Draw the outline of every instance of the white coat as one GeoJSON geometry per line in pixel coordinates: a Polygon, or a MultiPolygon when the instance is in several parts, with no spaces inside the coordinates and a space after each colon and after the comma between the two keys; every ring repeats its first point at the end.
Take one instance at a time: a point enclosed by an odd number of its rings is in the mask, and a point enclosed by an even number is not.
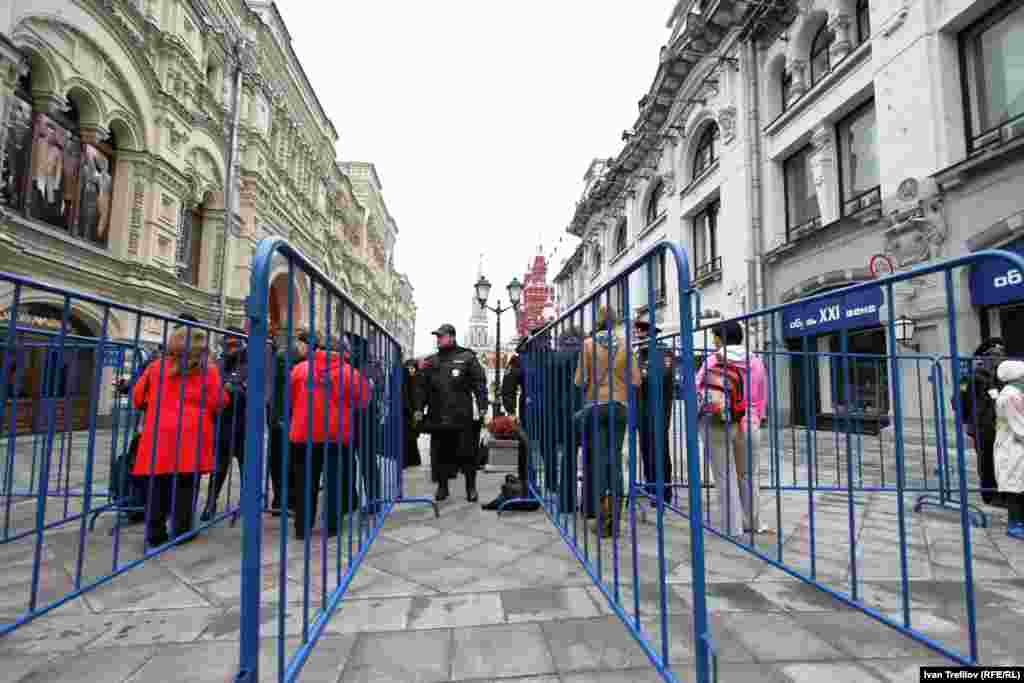
{"type": "Polygon", "coordinates": [[[998,366],[998,379],[1006,384],[996,399],[997,432],[994,449],[994,462],[999,492],[1016,493],[1024,493],[1024,361],[1004,361],[998,366]]]}

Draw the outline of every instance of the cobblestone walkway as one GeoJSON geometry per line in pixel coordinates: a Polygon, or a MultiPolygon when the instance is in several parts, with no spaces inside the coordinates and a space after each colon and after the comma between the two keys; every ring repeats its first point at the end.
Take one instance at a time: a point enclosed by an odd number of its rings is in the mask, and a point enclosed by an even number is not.
{"type": "MultiPolygon", "coordinates": [[[[467,502],[459,482],[437,520],[428,507],[410,506],[392,513],[300,680],[354,683],[475,681],[479,682],[561,683],[658,681],[648,660],[542,513],[510,513],[500,518],[467,502]]],[[[231,681],[237,665],[240,530],[224,523],[185,547],[176,548],[0,640],[0,681],[53,682],[231,681]]],[[[917,682],[919,665],[945,661],[924,647],[725,542],[707,536],[708,598],[722,681],[917,682]]],[[[912,514],[907,508],[912,623],[955,649],[965,647],[959,528],[948,513],[912,514]]],[[[998,519],[991,528],[973,533],[981,652],[984,663],[1022,663],[1019,635],[1024,628],[1024,544],[1006,538],[1004,520],[998,519]]],[[[858,587],[866,602],[889,615],[901,614],[894,494],[857,495],[858,587]]],[[[692,680],[691,598],[688,531],[682,518],[667,518],[669,632],[673,668],[681,681],[692,680]]],[[[818,500],[815,568],[821,580],[846,591],[850,585],[846,494],[821,494],[818,500]]],[[[658,643],[658,592],[654,526],[641,523],[637,549],[638,596],[632,592],[632,549],[620,546],[621,601],[629,613],[639,604],[641,625],[658,643]]],[[[78,525],[66,532],[54,531],[46,547],[42,587],[46,595],[59,595],[74,579],[78,525]]],[[[781,502],[784,560],[809,571],[807,494],[788,493],[781,502]]],[[[0,618],[11,618],[23,607],[28,566],[23,544],[0,545],[0,618]]],[[[86,571],[98,576],[112,549],[98,540],[89,543],[86,571]]],[[[431,495],[427,466],[407,471],[407,494],[431,495]]],[[[277,633],[277,592],[267,591],[263,610],[264,634],[277,633]]],[[[287,647],[293,651],[301,633],[300,609],[292,603],[285,623],[287,647]]],[[[263,645],[262,678],[272,680],[276,670],[276,639],[268,636],[263,645]]],[[[268,576],[281,570],[275,553],[278,525],[267,517],[268,576]]],[[[143,541],[137,526],[122,536],[123,551],[138,556],[143,541]]],[[[481,476],[481,501],[497,495],[501,475],[481,476]]],[[[290,597],[300,595],[301,570],[289,562],[290,597]]],[[[775,498],[764,496],[765,520],[776,525],[775,498]]],[[[607,545],[602,552],[603,574],[611,577],[613,557],[607,545]]],[[[109,517],[98,526],[95,537],[106,539],[109,517]]],[[[760,542],[765,553],[779,552],[772,539],[760,542]]]]}

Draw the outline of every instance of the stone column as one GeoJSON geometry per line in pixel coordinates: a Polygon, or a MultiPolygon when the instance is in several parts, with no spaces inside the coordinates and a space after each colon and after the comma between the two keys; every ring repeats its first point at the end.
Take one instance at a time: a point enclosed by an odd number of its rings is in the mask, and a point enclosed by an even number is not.
{"type": "Polygon", "coordinates": [[[7,146],[8,130],[11,124],[10,117],[11,108],[10,104],[24,60],[22,55],[17,49],[4,35],[0,33],[0,206],[4,206],[6,194],[5,187],[7,171],[7,146]]]}
{"type": "Polygon", "coordinates": [[[834,38],[832,43],[829,48],[830,56],[830,61],[833,67],[844,59],[853,50],[853,42],[851,38],[850,31],[852,22],[850,16],[846,14],[836,14],[829,18],[828,28],[833,34],[834,38]]]}
{"type": "Polygon", "coordinates": [[[811,142],[813,149],[810,166],[819,205],[821,225],[826,225],[839,218],[838,193],[834,146],[831,127],[827,125],[821,125],[813,132],[811,142]]]}

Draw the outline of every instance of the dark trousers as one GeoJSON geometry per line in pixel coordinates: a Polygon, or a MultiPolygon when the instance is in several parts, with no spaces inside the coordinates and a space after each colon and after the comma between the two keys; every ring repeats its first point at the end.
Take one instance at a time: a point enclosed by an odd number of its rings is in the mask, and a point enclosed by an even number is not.
{"type": "MultiPolygon", "coordinates": [[[[176,479],[174,474],[154,475],[152,483],[152,495],[149,499],[148,512],[149,517],[147,533],[147,538],[156,541],[161,541],[166,538],[168,517],[173,519],[173,535],[178,536],[190,532],[193,525],[193,501],[198,485],[198,481],[194,473],[178,473],[176,479]]],[[[151,483],[144,476],[141,480],[147,489],[151,483]]]]}
{"type": "Polygon", "coordinates": [[[212,506],[216,505],[230,470],[232,461],[238,461],[239,477],[238,481],[241,482],[244,470],[245,431],[229,432],[221,434],[217,442],[217,447],[215,469],[210,484],[209,498],[206,506],[212,506]]]}
{"type": "Polygon", "coordinates": [[[978,461],[978,471],[980,483],[982,490],[981,495],[984,502],[989,505],[996,499],[998,486],[995,472],[994,455],[994,446],[996,435],[995,430],[979,430],[975,439],[975,444],[978,461]]]}
{"type": "Polygon", "coordinates": [[[431,445],[430,449],[434,482],[444,482],[461,472],[466,474],[475,473],[477,466],[477,450],[478,442],[473,442],[474,427],[468,424],[465,429],[435,432],[431,436],[431,445]]]}
{"type": "Polygon", "coordinates": [[[404,467],[416,467],[422,465],[422,459],[419,451],[418,440],[419,434],[410,426],[406,424],[405,433],[405,437],[404,467]]]}
{"type": "Polygon", "coordinates": [[[364,484],[365,492],[369,502],[381,500],[381,492],[380,469],[377,457],[379,435],[372,422],[364,427],[364,424],[357,425],[356,437],[353,441],[355,449],[358,453],[360,466],[364,484]]]}
{"type": "Polygon", "coordinates": [[[612,404],[600,404],[583,413],[581,423],[583,444],[584,502],[584,512],[586,517],[596,517],[596,502],[609,494],[617,500],[624,496],[624,483],[622,471],[622,447],[628,426],[627,409],[624,404],[616,402],[612,404]]]}
{"type": "Polygon", "coordinates": [[[326,474],[323,487],[325,492],[327,511],[324,527],[331,534],[340,528],[341,519],[358,508],[359,500],[354,471],[354,455],[350,449],[342,447],[340,443],[312,444],[312,453],[307,453],[307,444],[291,442],[289,453],[289,479],[294,479],[294,486],[289,482],[289,489],[296,492],[294,512],[296,534],[303,538],[314,525],[317,513],[321,475],[326,474]]]}
{"type": "MultiPolygon", "coordinates": [[[[283,454],[287,436],[285,428],[279,424],[271,424],[270,429],[268,464],[272,498],[271,508],[281,508],[285,503],[285,498],[282,492],[283,479],[283,454]]],[[[290,507],[294,507],[295,495],[295,482],[294,477],[290,476],[287,503],[290,507]]]]}
{"type": "Polygon", "coordinates": [[[1006,501],[1008,513],[1008,523],[1011,525],[1024,523],[1024,493],[1003,493],[1004,500],[1006,501]]]}
{"type": "MultiPolygon", "coordinates": [[[[652,495],[656,494],[657,474],[656,463],[658,443],[656,439],[653,420],[647,419],[640,422],[639,443],[641,453],[643,476],[646,483],[645,490],[652,495]]],[[[660,445],[663,464],[664,497],[666,501],[671,502],[672,498],[672,460],[669,442],[668,423],[667,418],[663,423],[663,429],[661,433],[660,445]]]]}

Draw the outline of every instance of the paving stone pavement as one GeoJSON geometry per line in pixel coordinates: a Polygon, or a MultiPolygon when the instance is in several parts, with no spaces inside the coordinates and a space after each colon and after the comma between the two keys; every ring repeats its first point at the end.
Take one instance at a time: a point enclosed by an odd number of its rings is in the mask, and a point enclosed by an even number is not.
{"type": "MultiPolygon", "coordinates": [[[[500,517],[466,501],[460,480],[437,520],[428,506],[405,506],[391,514],[305,666],[300,680],[348,683],[434,682],[606,683],[662,680],[544,513],[510,513],[500,517]]],[[[0,681],[53,682],[231,681],[238,665],[240,529],[222,523],[188,546],[177,547],[0,640],[0,681]]],[[[818,682],[917,681],[919,666],[946,662],[930,650],[709,533],[706,537],[707,598],[721,681],[818,682]]],[[[692,579],[687,522],[678,516],[665,517],[667,617],[663,626],[657,612],[661,594],[653,516],[637,520],[637,542],[597,548],[580,520],[564,519],[566,531],[599,568],[615,597],[657,648],[666,626],[672,670],[681,681],[693,680],[692,579]]],[[[889,617],[903,618],[897,534],[901,520],[893,493],[855,495],[856,564],[850,562],[847,494],[824,493],[815,497],[815,573],[829,587],[849,591],[856,567],[858,598],[889,617]]],[[[912,514],[908,502],[903,520],[908,534],[908,583],[912,625],[955,649],[966,649],[960,528],[949,513],[912,514]]],[[[1024,544],[1005,537],[1005,523],[972,532],[982,662],[994,664],[1024,664],[1019,635],[1024,625],[1024,544]]],[[[275,681],[279,636],[290,653],[299,647],[303,630],[301,546],[292,541],[285,562],[281,562],[277,521],[267,517],[261,678],[275,681]],[[283,600],[277,589],[283,563],[289,589],[283,600]]],[[[780,499],[762,496],[763,516],[782,535],[758,538],[758,549],[795,567],[810,572],[811,526],[807,493],[787,493],[780,499]]],[[[31,555],[9,543],[0,547],[0,619],[13,617],[22,608],[31,555]]],[[[43,595],[56,596],[74,581],[79,526],[45,544],[43,595]]],[[[106,518],[85,552],[85,577],[101,575],[110,559],[106,518]]],[[[320,561],[336,557],[337,545],[332,541],[314,547],[310,587],[313,611],[321,605],[320,561]]],[[[428,466],[406,471],[407,495],[432,495],[428,466]]],[[[484,474],[480,478],[482,503],[497,494],[503,475],[484,474]]],[[[122,535],[122,552],[138,557],[142,536],[134,526],[122,535]]]]}

